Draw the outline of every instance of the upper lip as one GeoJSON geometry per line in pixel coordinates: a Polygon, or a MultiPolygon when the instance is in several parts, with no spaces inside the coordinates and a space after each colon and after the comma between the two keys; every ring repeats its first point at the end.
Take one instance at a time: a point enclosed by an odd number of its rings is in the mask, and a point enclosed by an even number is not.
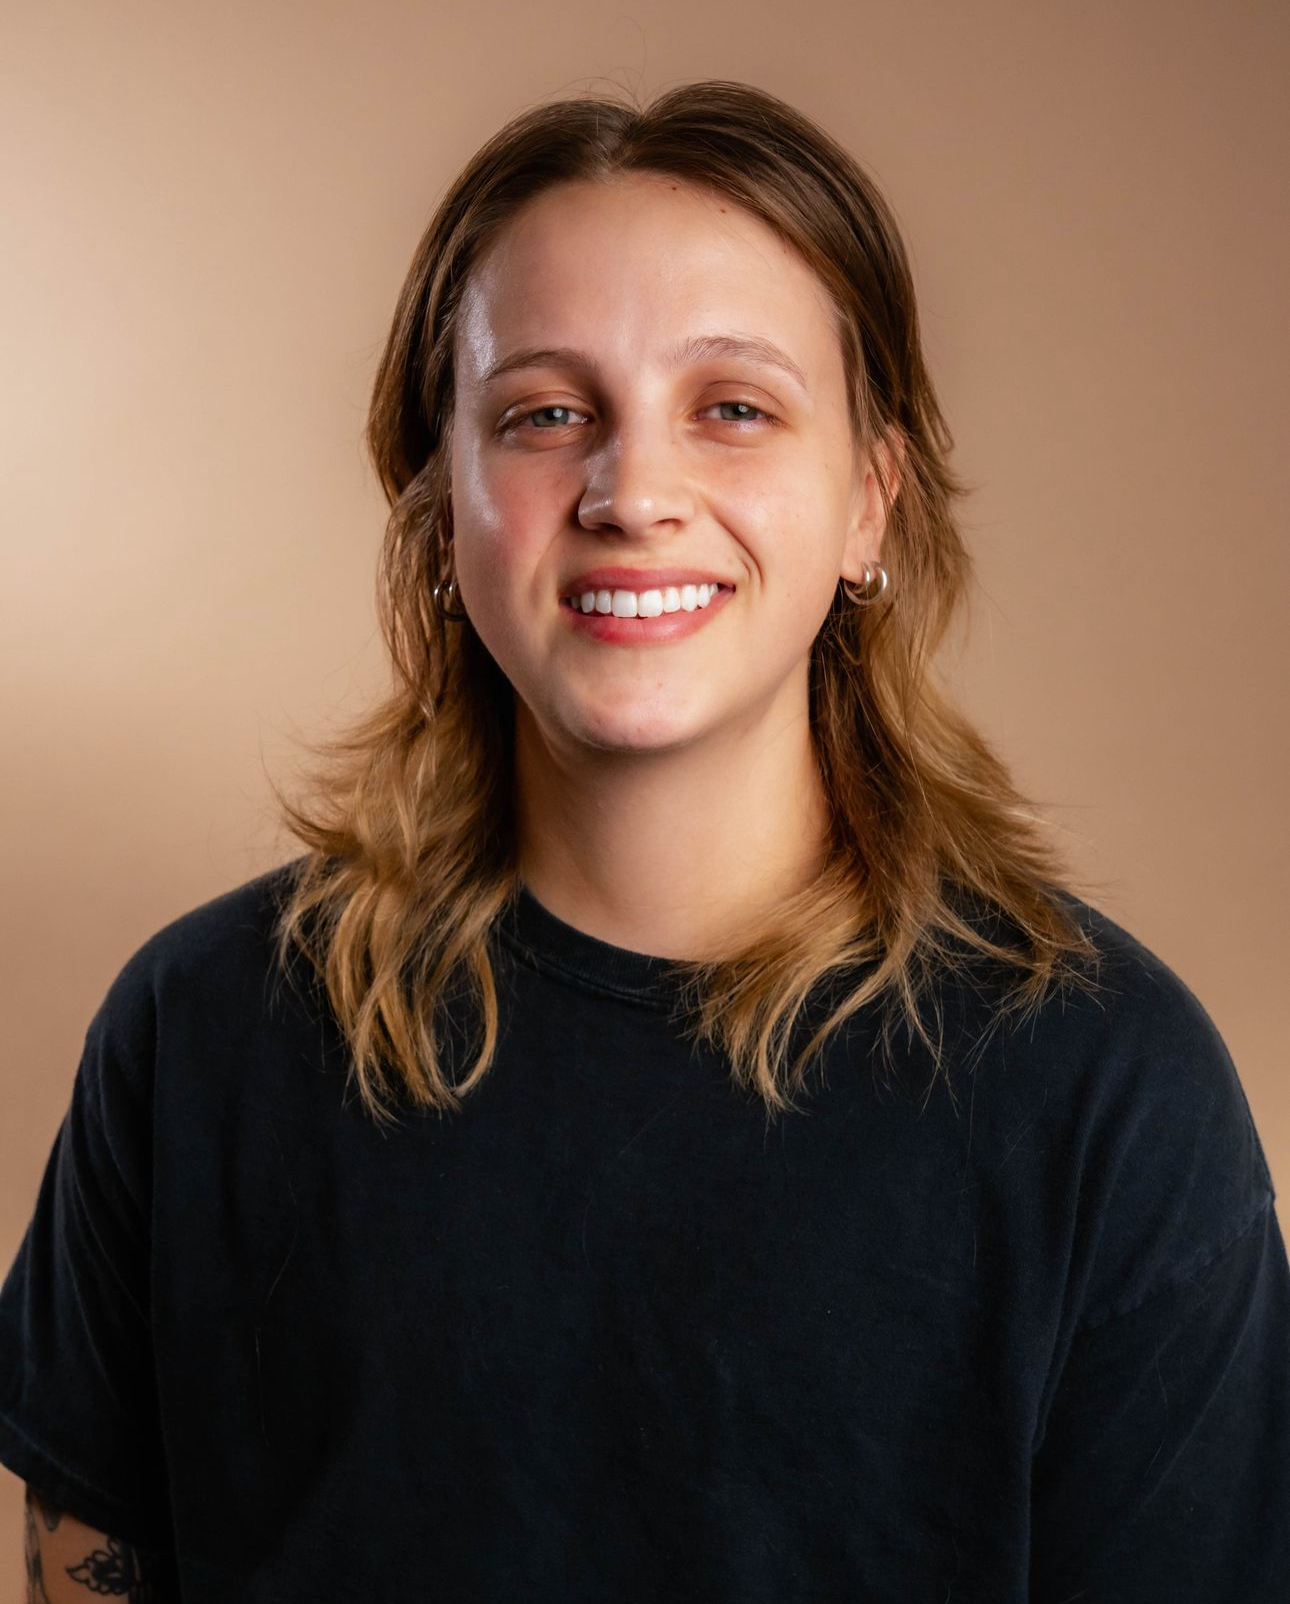
{"type": "Polygon", "coordinates": [[[579,595],[590,590],[621,588],[639,592],[644,590],[687,585],[714,584],[730,589],[734,588],[731,581],[711,572],[679,568],[669,568],[654,570],[639,570],[626,567],[608,566],[585,571],[566,582],[561,594],[565,597],[579,595]]]}

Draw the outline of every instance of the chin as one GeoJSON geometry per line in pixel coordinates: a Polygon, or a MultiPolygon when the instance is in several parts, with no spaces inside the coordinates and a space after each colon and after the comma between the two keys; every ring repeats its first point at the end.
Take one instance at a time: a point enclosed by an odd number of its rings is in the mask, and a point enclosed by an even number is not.
{"type": "Polygon", "coordinates": [[[702,732],[685,731],[670,727],[652,726],[619,727],[612,723],[574,732],[571,738],[575,745],[597,751],[641,754],[677,750],[694,743],[702,738],[702,732]]]}
{"type": "Polygon", "coordinates": [[[604,752],[643,753],[678,749],[702,739],[707,730],[690,710],[653,708],[645,709],[638,706],[590,711],[585,709],[563,721],[564,741],[575,746],[604,752]]]}
{"type": "Polygon", "coordinates": [[[659,686],[643,690],[640,684],[616,687],[603,684],[564,684],[539,700],[518,697],[521,718],[549,751],[571,759],[591,752],[635,754],[681,750],[711,736],[714,717],[706,699],[692,688],[659,686]]]}

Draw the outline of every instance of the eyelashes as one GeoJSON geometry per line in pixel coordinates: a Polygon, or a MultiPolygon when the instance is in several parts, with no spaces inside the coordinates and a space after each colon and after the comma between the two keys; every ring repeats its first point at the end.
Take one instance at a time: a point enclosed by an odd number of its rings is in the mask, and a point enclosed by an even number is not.
{"type": "MultiPolygon", "coordinates": [[[[562,428],[570,426],[565,422],[523,428],[529,421],[542,415],[556,413],[575,416],[587,416],[575,408],[561,404],[550,404],[530,409],[503,421],[497,432],[504,435],[520,432],[529,432],[535,435],[557,433],[562,428]]],[[[742,433],[750,429],[776,425],[780,420],[765,409],[743,400],[720,400],[701,410],[706,412],[716,408],[739,408],[745,416],[714,420],[728,424],[742,433]]]]}

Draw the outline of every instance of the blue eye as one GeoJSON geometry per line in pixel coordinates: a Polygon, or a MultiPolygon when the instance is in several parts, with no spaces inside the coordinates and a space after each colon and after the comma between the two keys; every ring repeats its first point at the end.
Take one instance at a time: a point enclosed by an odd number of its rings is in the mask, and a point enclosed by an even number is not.
{"type": "Polygon", "coordinates": [[[499,426],[499,432],[505,434],[520,430],[527,426],[539,432],[548,432],[568,426],[571,417],[580,415],[571,407],[559,404],[551,404],[513,416],[499,426]],[[553,420],[546,423],[532,423],[531,420],[540,419],[544,414],[553,420]]]}
{"type": "Polygon", "coordinates": [[[761,420],[770,421],[769,414],[751,404],[740,401],[724,401],[713,404],[716,406],[742,409],[743,416],[721,420],[736,423],[746,423],[761,420]]]}
{"type": "Polygon", "coordinates": [[[536,419],[542,414],[561,414],[565,415],[556,421],[555,426],[561,426],[567,422],[568,415],[574,410],[568,407],[559,405],[552,405],[540,408],[523,415],[524,419],[536,419]]]}

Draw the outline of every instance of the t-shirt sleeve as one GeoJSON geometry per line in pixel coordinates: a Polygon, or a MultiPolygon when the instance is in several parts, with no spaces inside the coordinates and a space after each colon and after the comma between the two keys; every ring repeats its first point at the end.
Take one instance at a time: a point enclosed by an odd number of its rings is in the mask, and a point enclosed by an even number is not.
{"type": "Polygon", "coordinates": [[[1237,1072],[1213,1023],[1182,983],[1164,976],[1168,998],[1146,1053],[1108,1081],[1105,1103],[1090,1129],[1083,1231],[1090,1246],[1081,1284],[1084,1300],[1053,1384],[1032,1469],[1031,1597],[1034,1604],[1272,1604],[1290,1601],[1290,1270],[1269,1170],[1237,1072]]]}
{"type": "Polygon", "coordinates": [[[67,1111],[52,1146],[30,1223],[0,1294],[0,1460],[53,1503],[97,1529],[138,1545],[163,1549],[170,1541],[162,1442],[154,1372],[150,1299],[152,1069],[156,1013],[138,955],[118,977],[88,1028],[67,1111]]]}

